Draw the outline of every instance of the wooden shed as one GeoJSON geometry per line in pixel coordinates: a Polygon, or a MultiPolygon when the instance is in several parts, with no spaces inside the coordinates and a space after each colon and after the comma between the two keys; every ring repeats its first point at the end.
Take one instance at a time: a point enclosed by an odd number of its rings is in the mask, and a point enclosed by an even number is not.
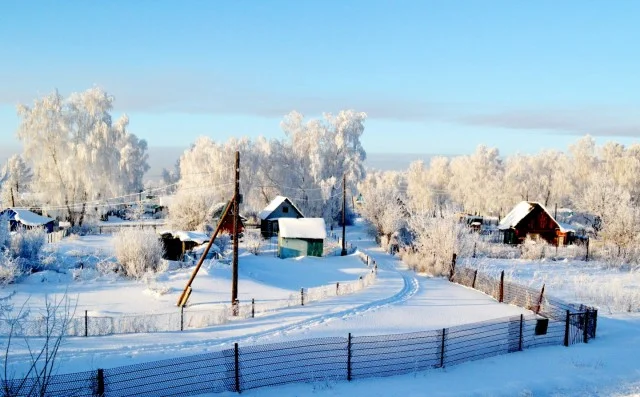
{"type": "Polygon", "coordinates": [[[177,261],[181,261],[186,253],[194,248],[207,242],[211,239],[209,236],[203,233],[188,231],[164,231],[159,234],[164,247],[164,259],[177,261]]]}
{"type": "Polygon", "coordinates": [[[279,229],[278,220],[282,218],[290,218],[294,219],[305,218],[302,213],[289,198],[282,196],[278,196],[273,199],[267,207],[260,212],[258,216],[261,221],[261,233],[264,238],[269,238],[277,234],[279,229]]]}
{"type": "Polygon", "coordinates": [[[575,229],[568,225],[557,222],[551,214],[542,204],[535,202],[522,201],[502,220],[498,226],[499,230],[504,233],[504,243],[509,244],[521,244],[528,236],[534,240],[541,239],[552,245],[565,245],[573,243],[575,236],[575,229]]]}
{"type": "Polygon", "coordinates": [[[279,227],[278,246],[278,257],[283,258],[287,258],[303,256],[312,256],[321,257],[323,254],[324,240],[326,237],[326,226],[323,218],[303,218],[299,219],[287,218],[282,218],[278,220],[279,227]]]}
{"type": "MultiPolygon", "coordinates": [[[[212,223],[209,228],[212,233],[217,226],[229,202],[221,202],[213,205],[210,209],[210,216],[212,223]]],[[[233,227],[234,213],[233,206],[227,214],[227,216],[223,219],[221,228],[220,233],[227,233],[232,236],[233,234],[233,227]]],[[[242,236],[245,228],[245,222],[248,220],[240,214],[239,219],[238,228],[239,236],[242,236]]]]}

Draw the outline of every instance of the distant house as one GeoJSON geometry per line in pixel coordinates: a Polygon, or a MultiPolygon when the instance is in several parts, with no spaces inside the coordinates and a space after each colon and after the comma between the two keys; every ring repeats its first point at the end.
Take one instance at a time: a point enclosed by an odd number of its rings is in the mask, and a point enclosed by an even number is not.
{"type": "MultiPolygon", "coordinates": [[[[213,205],[210,209],[210,216],[213,222],[212,228],[215,230],[229,202],[222,202],[213,205]]],[[[231,235],[233,234],[233,208],[231,208],[222,223],[220,233],[227,233],[231,235]]],[[[245,224],[247,219],[241,215],[240,215],[239,219],[238,230],[239,235],[244,232],[245,224]]]]}
{"type": "Polygon", "coordinates": [[[279,228],[278,243],[278,257],[283,258],[288,258],[302,256],[312,256],[321,257],[323,253],[324,241],[326,237],[326,226],[323,218],[302,218],[298,219],[288,218],[280,218],[278,221],[279,228]]]}
{"type": "Polygon", "coordinates": [[[498,229],[504,233],[504,243],[509,244],[517,244],[522,243],[528,236],[534,240],[541,239],[553,245],[565,245],[573,243],[575,236],[575,229],[570,226],[557,222],[542,204],[535,202],[522,201],[514,207],[498,225],[498,229]]]}
{"type": "Polygon", "coordinates": [[[203,233],[188,231],[164,231],[159,234],[164,247],[164,259],[178,261],[182,260],[185,254],[192,249],[209,241],[210,237],[203,233]]]}
{"type": "Polygon", "coordinates": [[[7,217],[9,222],[11,231],[15,231],[20,228],[32,229],[33,228],[44,228],[47,233],[51,233],[55,231],[57,227],[57,221],[54,219],[39,215],[31,211],[24,209],[8,208],[0,212],[0,218],[7,217]]]}
{"type": "Polygon", "coordinates": [[[258,216],[261,221],[261,233],[264,238],[269,238],[278,233],[278,219],[283,218],[290,218],[294,219],[305,218],[301,211],[297,208],[289,198],[282,196],[278,196],[272,200],[270,204],[261,211],[258,216]]]}

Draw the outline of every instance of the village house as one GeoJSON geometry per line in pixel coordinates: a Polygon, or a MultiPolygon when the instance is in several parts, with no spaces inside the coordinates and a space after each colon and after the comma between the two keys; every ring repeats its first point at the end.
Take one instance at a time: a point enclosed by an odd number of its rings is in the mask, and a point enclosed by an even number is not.
{"type": "Polygon", "coordinates": [[[264,238],[269,238],[278,234],[279,228],[278,223],[278,219],[283,218],[293,218],[291,219],[305,218],[301,211],[297,208],[289,198],[282,196],[276,196],[270,203],[270,204],[261,211],[258,216],[261,221],[261,233],[264,238]]]}
{"type": "Polygon", "coordinates": [[[323,218],[302,218],[298,219],[288,218],[280,218],[278,221],[279,230],[278,243],[278,258],[287,258],[303,256],[314,256],[319,257],[323,256],[324,240],[326,237],[326,226],[323,218]]]}
{"type": "Polygon", "coordinates": [[[575,237],[575,229],[568,225],[563,224],[557,221],[542,204],[535,202],[522,201],[514,207],[512,211],[508,213],[498,226],[498,228],[504,235],[504,244],[520,244],[528,237],[534,240],[543,240],[550,244],[558,246],[573,244],[575,237]]]}
{"type": "Polygon", "coordinates": [[[15,231],[21,228],[29,229],[38,228],[43,228],[48,233],[54,232],[58,227],[57,221],[51,218],[39,215],[31,211],[25,209],[7,208],[7,209],[0,211],[0,219],[6,217],[10,225],[10,230],[15,231]]]}

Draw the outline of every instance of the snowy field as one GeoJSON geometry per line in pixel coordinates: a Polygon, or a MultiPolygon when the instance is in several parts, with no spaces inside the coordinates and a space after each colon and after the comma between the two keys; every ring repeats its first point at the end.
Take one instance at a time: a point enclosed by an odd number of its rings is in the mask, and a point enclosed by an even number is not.
{"type": "MultiPolygon", "coordinates": [[[[500,303],[481,293],[437,278],[414,274],[394,257],[384,253],[367,238],[359,227],[349,229],[348,239],[377,261],[378,275],[376,282],[364,290],[350,295],[332,297],[303,306],[296,306],[214,327],[176,332],[115,335],[89,338],[75,337],[66,339],[59,353],[58,374],[127,365],[222,350],[236,343],[246,346],[320,337],[379,335],[431,330],[526,313],[524,309],[500,303]]],[[[640,391],[640,365],[636,359],[640,354],[640,316],[618,312],[606,317],[601,310],[597,338],[586,345],[540,348],[434,370],[420,371],[405,376],[349,382],[334,380],[253,390],[242,393],[251,396],[420,396],[630,396],[640,391]]],[[[47,294],[66,291],[78,298],[78,310],[92,310],[119,313],[147,313],[152,311],[175,310],[175,302],[190,273],[190,269],[175,269],[159,276],[155,283],[168,291],[161,295],[150,293],[150,283],[88,277],[74,280],[72,276],[53,272],[33,276],[17,286],[16,301],[30,296],[30,304],[37,305],[47,294]]],[[[240,300],[281,299],[299,291],[300,287],[311,287],[353,280],[370,271],[357,256],[280,260],[268,255],[255,256],[243,255],[240,261],[240,300]]],[[[483,269],[497,273],[505,267],[512,279],[528,284],[547,282],[547,293],[574,301],[576,290],[570,290],[541,278],[541,274],[556,275],[557,279],[567,279],[572,272],[579,278],[582,273],[596,277],[613,272],[593,265],[590,271],[565,264],[494,262],[482,264],[483,269]]],[[[196,280],[190,304],[205,307],[227,302],[230,292],[230,268],[226,265],[216,264],[202,268],[196,280]]],[[[73,251],[110,255],[109,236],[90,236],[60,243],[58,253],[73,251]]],[[[13,371],[18,371],[27,363],[26,351],[19,347],[13,358],[13,371]]]]}

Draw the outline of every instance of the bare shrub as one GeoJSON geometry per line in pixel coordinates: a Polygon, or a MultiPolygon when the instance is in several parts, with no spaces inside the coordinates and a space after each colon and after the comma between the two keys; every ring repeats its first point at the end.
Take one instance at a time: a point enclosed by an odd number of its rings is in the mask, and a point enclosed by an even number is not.
{"type": "Polygon", "coordinates": [[[10,255],[8,251],[0,251],[0,286],[5,286],[14,282],[22,273],[21,268],[17,260],[10,255]]]}
{"type": "Polygon", "coordinates": [[[39,255],[47,240],[46,233],[43,228],[37,228],[29,229],[19,228],[15,234],[11,237],[11,254],[16,258],[18,258],[24,269],[27,270],[39,267],[39,255]]]}
{"type": "Polygon", "coordinates": [[[154,272],[158,271],[162,261],[162,257],[164,253],[164,247],[159,237],[154,231],[137,228],[130,228],[119,231],[114,237],[115,255],[125,276],[131,278],[140,279],[149,271],[154,272]]]}
{"type": "Polygon", "coordinates": [[[244,232],[244,243],[247,250],[251,253],[255,255],[259,255],[261,247],[262,241],[261,233],[259,229],[246,229],[244,232]]]}

